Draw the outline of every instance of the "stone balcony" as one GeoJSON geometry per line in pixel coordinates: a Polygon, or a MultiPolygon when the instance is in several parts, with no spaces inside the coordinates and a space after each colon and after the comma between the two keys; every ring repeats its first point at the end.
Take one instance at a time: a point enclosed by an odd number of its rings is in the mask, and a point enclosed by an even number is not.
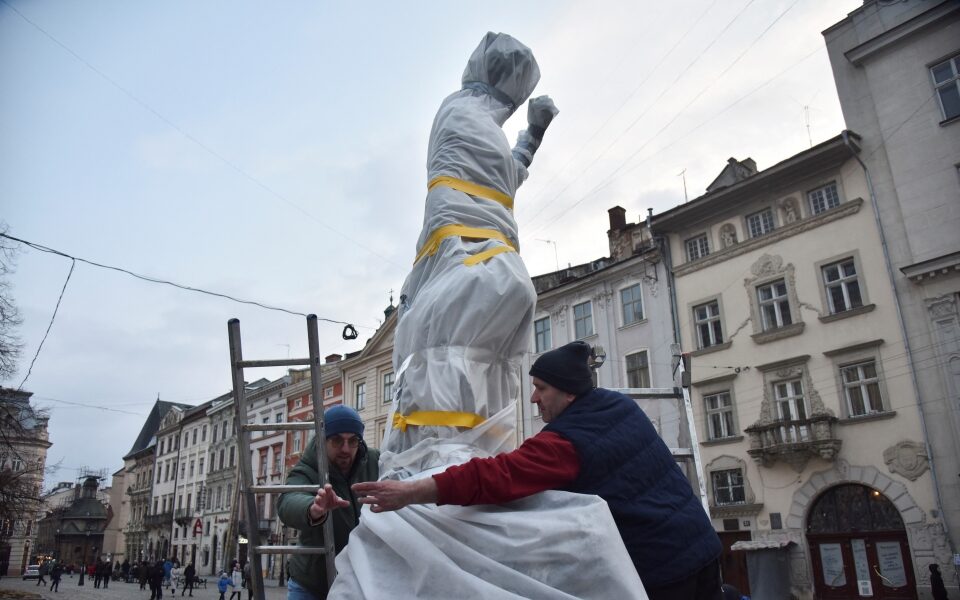
{"type": "Polygon", "coordinates": [[[173,511],[167,511],[162,513],[147,515],[144,519],[144,525],[147,527],[169,526],[173,519],[173,511]]]}
{"type": "Polygon", "coordinates": [[[803,470],[810,458],[816,457],[832,462],[838,455],[842,442],[837,438],[834,429],[838,419],[831,414],[819,414],[802,420],[758,422],[744,430],[749,436],[750,446],[748,452],[756,462],[765,467],[769,467],[778,462],[785,462],[790,465],[798,472],[803,470]]]}

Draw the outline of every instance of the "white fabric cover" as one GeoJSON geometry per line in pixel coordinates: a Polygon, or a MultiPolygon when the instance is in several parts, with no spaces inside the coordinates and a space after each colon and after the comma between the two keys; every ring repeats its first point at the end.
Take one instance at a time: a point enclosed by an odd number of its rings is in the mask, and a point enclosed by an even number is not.
{"type": "MultiPolygon", "coordinates": [[[[380,461],[382,479],[422,478],[477,457],[486,457],[514,449],[516,442],[516,403],[520,395],[521,360],[529,346],[536,293],[518,252],[505,252],[474,266],[464,266],[463,258],[504,244],[496,240],[445,239],[436,253],[417,261],[402,288],[394,346],[395,389],[380,461]],[[451,411],[478,414],[487,420],[473,429],[435,426],[409,426],[405,432],[390,427],[396,412],[406,416],[416,411],[451,411]]],[[[372,514],[366,506],[345,550],[337,557],[338,576],[331,591],[331,598],[641,598],[647,598],[604,500],[597,497],[550,490],[503,506],[460,507],[428,505],[409,506],[393,513],[372,514]]],[[[434,121],[428,151],[428,182],[441,174],[488,187],[513,197],[528,173],[523,163],[515,159],[501,125],[528,98],[539,80],[539,70],[531,51],[508,35],[488,33],[471,57],[463,76],[464,88],[444,99],[434,121]]],[[[453,224],[500,231],[519,250],[517,228],[512,212],[496,201],[479,198],[439,185],[428,193],[418,252],[437,228],[453,224]]],[[[530,102],[530,122],[542,130],[557,112],[547,97],[530,102]]],[[[528,163],[540,142],[530,144],[530,133],[521,131],[522,158],[528,163]]]]}

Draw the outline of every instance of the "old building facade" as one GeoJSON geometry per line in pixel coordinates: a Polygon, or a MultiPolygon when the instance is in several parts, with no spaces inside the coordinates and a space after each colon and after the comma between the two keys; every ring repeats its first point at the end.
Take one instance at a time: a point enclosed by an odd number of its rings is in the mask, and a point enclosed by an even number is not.
{"type": "Polygon", "coordinates": [[[379,449],[388,425],[388,420],[393,394],[395,375],[392,362],[393,342],[397,319],[396,312],[391,304],[385,311],[385,321],[367,342],[361,351],[347,355],[341,365],[343,393],[343,403],[357,410],[365,424],[364,439],[368,446],[379,449]]]}
{"type": "Polygon", "coordinates": [[[847,132],[758,173],[752,160],[731,161],[705,195],[652,218],[653,231],[668,238],[682,345],[691,355],[694,411],[707,483],[711,517],[724,543],[723,565],[726,578],[762,596],[760,574],[782,567],[790,592],[800,598],[851,597],[868,592],[876,597],[911,597],[887,594],[913,594],[921,573],[945,539],[937,513],[933,479],[924,452],[924,431],[882,248],[866,178],[858,162],[859,136],[847,132]]]}

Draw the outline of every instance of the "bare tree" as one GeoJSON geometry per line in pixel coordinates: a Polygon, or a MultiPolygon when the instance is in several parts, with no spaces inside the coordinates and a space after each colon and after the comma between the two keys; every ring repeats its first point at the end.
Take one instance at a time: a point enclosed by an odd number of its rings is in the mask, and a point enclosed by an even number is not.
{"type": "Polygon", "coordinates": [[[48,414],[32,407],[29,400],[31,393],[0,387],[0,541],[21,532],[27,520],[32,520],[39,510],[42,484],[45,468],[46,449],[50,447],[47,430],[48,414]]]}
{"type": "MultiPolygon", "coordinates": [[[[19,248],[17,244],[4,237],[0,237],[0,381],[7,380],[15,375],[22,346],[16,331],[22,321],[18,310],[13,298],[11,285],[7,277],[15,271],[15,263],[19,248]]],[[[5,223],[0,222],[0,233],[6,233],[7,227],[5,223]]]]}

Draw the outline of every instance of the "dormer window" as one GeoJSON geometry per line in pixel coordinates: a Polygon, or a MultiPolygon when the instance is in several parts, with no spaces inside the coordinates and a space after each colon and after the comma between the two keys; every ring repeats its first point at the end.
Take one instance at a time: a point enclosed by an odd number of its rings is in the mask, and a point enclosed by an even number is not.
{"type": "Polygon", "coordinates": [[[708,239],[706,234],[702,234],[686,240],[687,261],[692,261],[697,260],[706,256],[709,254],[709,246],[708,239]]]}
{"type": "Polygon", "coordinates": [[[768,208],[747,216],[747,228],[751,238],[759,237],[770,233],[774,228],[774,221],[772,209],[768,208]]]}
{"type": "Polygon", "coordinates": [[[817,215],[828,210],[839,206],[840,201],[835,180],[824,186],[808,192],[808,197],[811,213],[817,215]]]}

